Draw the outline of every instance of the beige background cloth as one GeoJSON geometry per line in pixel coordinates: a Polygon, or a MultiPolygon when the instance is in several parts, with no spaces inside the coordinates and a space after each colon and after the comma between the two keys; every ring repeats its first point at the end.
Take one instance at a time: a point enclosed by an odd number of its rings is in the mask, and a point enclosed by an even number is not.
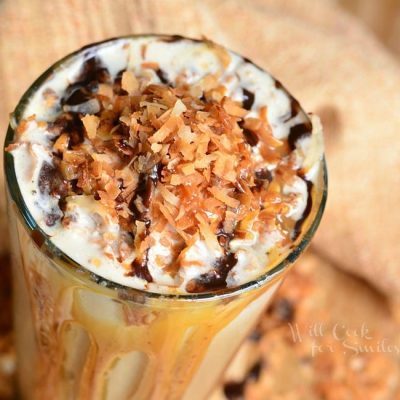
{"type": "MultiPolygon", "coordinates": [[[[327,158],[329,169],[329,198],[326,213],[318,234],[313,243],[318,254],[342,267],[366,278],[384,292],[393,295],[400,290],[399,265],[400,249],[398,245],[400,214],[396,209],[400,203],[400,143],[397,132],[400,124],[400,68],[395,61],[361,25],[328,1],[312,0],[131,0],[79,0],[61,1],[15,0],[0,2],[0,134],[4,136],[8,120],[8,115],[31,82],[53,62],[64,55],[88,43],[123,34],[146,32],[177,33],[197,37],[204,35],[250,58],[273,73],[309,111],[313,111],[321,115],[326,131],[327,158]]],[[[0,229],[6,229],[4,200],[1,196],[0,211],[0,229]]],[[[2,241],[1,250],[7,251],[7,243],[2,241]]]]}
{"type": "MultiPolygon", "coordinates": [[[[394,297],[400,288],[399,265],[399,214],[395,208],[400,204],[399,173],[400,143],[397,132],[400,126],[400,68],[389,54],[358,21],[343,13],[334,3],[366,4],[364,0],[48,0],[0,0],[0,137],[4,137],[9,115],[23,93],[38,75],[57,59],[87,43],[123,34],[146,32],[177,33],[198,37],[204,35],[243,54],[269,70],[300,100],[307,110],[319,113],[325,126],[330,182],[327,210],[318,234],[313,243],[314,255],[304,257],[286,281],[275,301],[287,297],[295,306],[295,319],[306,336],[310,324],[321,321],[328,326],[332,323],[360,324],[366,321],[371,328],[373,340],[383,337],[390,344],[398,343],[397,332],[383,300],[371,289],[331,267],[331,263],[364,277],[385,293],[394,297]]],[[[269,313],[260,325],[267,323],[266,331],[256,350],[249,353],[252,358],[260,356],[266,360],[259,382],[250,382],[246,390],[246,399],[283,398],[277,387],[281,381],[287,398],[298,400],[302,389],[305,399],[319,399],[318,390],[322,390],[326,399],[349,398],[393,399],[398,397],[398,360],[393,353],[368,353],[364,363],[339,351],[323,353],[309,364],[303,362],[311,350],[308,343],[291,343],[283,329],[290,333],[286,320],[276,329],[270,329],[275,320],[269,313]]],[[[0,381],[0,398],[12,399],[15,362],[10,321],[8,258],[0,255],[0,381]]],[[[0,254],[8,251],[5,233],[7,228],[4,197],[0,195],[0,254]]],[[[337,343],[329,335],[316,340],[321,345],[337,343]]],[[[382,0],[368,0],[369,8],[382,0]]],[[[389,4],[397,0],[384,0],[389,4]]]]}

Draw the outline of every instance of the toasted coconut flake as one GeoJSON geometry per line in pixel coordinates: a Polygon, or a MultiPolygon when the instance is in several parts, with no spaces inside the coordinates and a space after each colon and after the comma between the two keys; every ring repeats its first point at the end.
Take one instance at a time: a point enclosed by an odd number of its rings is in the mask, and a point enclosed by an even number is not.
{"type": "Polygon", "coordinates": [[[208,74],[201,79],[196,84],[203,92],[208,91],[209,91],[215,88],[219,85],[218,78],[216,75],[212,74],[208,74]]]}
{"type": "Polygon", "coordinates": [[[187,110],[187,109],[184,103],[179,99],[175,102],[175,104],[171,112],[171,116],[179,116],[187,110]]]}
{"type": "Polygon", "coordinates": [[[248,112],[249,111],[241,107],[240,103],[234,101],[228,97],[224,97],[222,101],[222,104],[225,111],[230,115],[236,117],[242,118],[246,116],[248,112]]]}
{"type": "Polygon", "coordinates": [[[119,119],[121,122],[127,126],[130,126],[131,120],[131,118],[127,116],[121,116],[119,119]]]}
{"type": "Polygon", "coordinates": [[[269,121],[268,120],[267,110],[267,106],[262,106],[259,111],[260,119],[261,120],[265,122],[269,121]]]}
{"type": "Polygon", "coordinates": [[[109,98],[110,100],[113,99],[114,95],[113,89],[112,85],[108,84],[100,83],[98,86],[98,91],[97,93],[102,96],[109,98]]]}
{"type": "Polygon", "coordinates": [[[110,180],[105,186],[105,190],[106,190],[109,197],[113,200],[114,200],[117,198],[121,191],[120,192],[119,186],[114,180],[110,180]]]}
{"type": "Polygon", "coordinates": [[[190,161],[194,160],[196,148],[196,145],[194,144],[189,144],[191,145],[185,144],[187,145],[182,145],[180,148],[180,152],[182,155],[184,160],[186,161],[190,161]]]}
{"type": "Polygon", "coordinates": [[[231,197],[227,195],[225,191],[216,187],[211,187],[207,189],[212,193],[215,198],[221,201],[227,205],[228,206],[233,208],[237,208],[240,204],[240,201],[231,197]]]}
{"type": "Polygon", "coordinates": [[[100,120],[98,116],[92,115],[87,114],[81,119],[85,128],[87,135],[89,139],[93,139],[96,137],[97,129],[100,123],[100,120]]]}
{"type": "Polygon", "coordinates": [[[139,83],[132,71],[124,71],[122,75],[121,81],[121,85],[122,89],[126,91],[130,95],[132,95],[139,90],[139,83]]]}
{"type": "Polygon", "coordinates": [[[176,196],[163,185],[159,183],[158,187],[162,196],[163,196],[166,201],[173,205],[177,207],[180,203],[180,199],[176,196]]]}
{"type": "Polygon", "coordinates": [[[190,175],[194,173],[195,173],[195,167],[193,163],[186,163],[188,164],[183,164],[181,167],[181,169],[184,175],[190,175]]]}
{"type": "Polygon", "coordinates": [[[161,110],[166,111],[164,110],[169,110],[169,111],[168,115],[172,114],[171,113],[167,106],[163,104],[155,102],[143,101],[142,101],[138,104],[140,104],[140,107],[147,107],[148,109],[152,109],[151,108],[155,109],[156,113],[161,110]]]}
{"type": "Polygon", "coordinates": [[[196,135],[190,128],[190,126],[184,125],[182,125],[179,129],[177,133],[177,135],[184,143],[189,144],[194,142],[197,136],[196,135]]]}
{"type": "Polygon", "coordinates": [[[191,216],[184,216],[178,219],[177,218],[176,226],[183,231],[193,226],[193,217],[191,216]]]}
{"type": "Polygon", "coordinates": [[[90,261],[92,265],[93,265],[98,268],[99,267],[101,266],[101,260],[98,258],[92,258],[90,261]]]}
{"type": "Polygon", "coordinates": [[[198,169],[201,169],[209,167],[210,163],[218,159],[218,155],[214,153],[215,154],[207,154],[200,158],[197,158],[194,162],[194,167],[198,169]]]}
{"type": "Polygon", "coordinates": [[[231,61],[231,57],[228,51],[222,46],[212,42],[209,42],[209,46],[213,49],[216,55],[220,61],[223,71],[224,70],[230,65],[231,61]]]}
{"type": "Polygon", "coordinates": [[[199,222],[199,226],[200,232],[206,242],[208,247],[214,251],[218,253],[219,252],[221,252],[221,246],[220,246],[217,238],[206,219],[199,213],[198,212],[195,216],[196,218],[199,222]]]}
{"type": "Polygon", "coordinates": [[[86,162],[86,155],[80,151],[76,151],[68,150],[63,153],[63,161],[77,166],[86,162]]]}
{"type": "Polygon", "coordinates": [[[162,204],[158,202],[156,204],[159,208],[161,212],[167,220],[171,226],[174,226],[179,235],[186,241],[188,241],[190,237],[182,230],[177,227],[175,221],[174,217],[172,216],[166,207],[162,204]]]}
{"type": "Polygon", "coordinates": [[[147,69],[145,68],[155,70],[159,69],[159,64],[156,62],[143,62],[141,65],[142,68],[147,69]]]}
{"type": "Polygon", "coordinates": [[[53,146],[53,149],[62,153],[68,149],[69,141],[70,141],[70,137],[68,134],[64,133],[57,138],[57,139],[53,146]]]}
{"type": "Polygon", "coordinates": [[[148,140],[151,143],[158,143],[162,142],[171,134],[177,129],[178,125],[178,117],[172,116],[164,123],[161,128],[156,131],[148,140]]]}
{"type": "Polygon", "coordinates": [[[155,153],[156,153],[160,152],[163,147],[163,145],[158,143],[153,143],[151,146],[151,150],[155,153]]]}
{"type": "Polygon", "coordinates": [[[65,162],[66,161],[61,161],[60,165],[60,169],[61,173],[64,178],[65,179],[70,181],[71,180],[77,179],[79,174],[78,173],[79,168],[76,165],[65,162]]]}
{"type": "Polygon", "coordinates": [[[184,183],[185,181],[184,177],[180,175],[174,174],[172,176],[171,174],[170,184],[176,186],[176,185],[180,185],[184,183]]]}

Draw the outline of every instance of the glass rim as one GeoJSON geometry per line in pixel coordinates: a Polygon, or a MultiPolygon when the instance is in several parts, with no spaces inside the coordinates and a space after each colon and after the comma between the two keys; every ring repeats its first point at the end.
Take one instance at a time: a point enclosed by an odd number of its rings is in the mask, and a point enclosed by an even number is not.
{"type": "MultiPolygon", "coordinates": [[[[321,161],[322,185],[318,189],[312,205],[312,210],[306,221],[313,215],[313,219],[305,232],[300,234],[300,239],[286,255],[277,264],[254,279],[241,285],[216,291],[197,293],[166,293],[150,291],[116,283],[93,272],[78,263],[56,246],[52,242],[50,237],[41,229],[31,214],[26,205],[19,187],[14,167],[14,159],[11,153],[5,151],[6,147],[14,141],[15,129],[9,122],[3,149],[5,181],[12,200],[16,203],[18,210],[18,216],[22,217],[23,225],[31,235],[33,231],[39,233],[44,242],[38,249],[60,268],[71,273],[71,269],[84,273],[77,278],[86,282],[86,277],[93,283],[105,288],[122,291],[130,297],[142,296],[153,299],[194,301],[195,300],[212,300],[230,297],[258,288],[285,272],[296,260],[306,248],[317,229],[321,220],[327,200],[327,187],[328,183],[326,161],[324,156],[321,161]],[[56,258],[50,258],[49,254],[56,256],[56,258]],[[315,213],[314,206],[319,206],[315,213]]],[[[53,64],[35,80],[22,96],[10,118],[14,120],[16,127],[31,97],[51,75],[59,69],[65,62],[72,61],[76,57],[86,53],[88,57],[91,50],[112,44],[119,41],[152,37],[157,37],[178,40],[191,40],[200,43],[204,40],[194,39],[179,35],[149,34],[130,34],[92,43],[70,53],[53,64]]],[[[268,73],[268,71],[246,58],[246,60],[261,70],[268,73]]],[[[282,84],[280,89],[285,91],[289,98],[294,98],[282,84]]],[[[300,105],[301,111],[309,118],[306,113],[300,105]]],[[[271,74],[272,79],[276,80],[271,74]]],[[[244,57],[233,51],[241,57],[244,57]]]]}

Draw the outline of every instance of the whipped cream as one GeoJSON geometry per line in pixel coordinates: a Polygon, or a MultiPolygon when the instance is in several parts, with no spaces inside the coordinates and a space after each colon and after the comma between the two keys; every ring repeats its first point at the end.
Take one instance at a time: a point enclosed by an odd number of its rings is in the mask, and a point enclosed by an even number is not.
{"type": "MultiPolygon", "coordinates": [[[[151,277],[151,281],[142,274],[130,274],[131,265],[135,259],[134,238],[122,229],[116,220],[110,216],[106,208],[92,195],[81,194],[67,197],[65,206],[61,207],[57,196],[52,195],[52,186],[61,184],[53,173],[55,166],[53,145],[59,134],[50,126],[63,111],[90,115],[99,112],[97,101],[89,100],[84,104],[62,105],[60,101],[82,72],[82,67],[87,60],[95,57],[99,65],[106,70],[112,80],[116,80],[122,70],[132,71],[142,85],[161,84],[176,86],[183,82],[194,87],[211,74],[225,89],[225,96],[246,106],[248,112],[245,118],[259,118],[261,113],[265,113],[274,138],[288,143],[289,151],[281,157],[286,162],[290,157],[299,172],[282,187],[282,194],[290,198],[290,205],[283,215],[291,222],[286,226],[293,241],[301,230],[301,223],[305,218],[313,184],[318,174],[322,157],[321,127],[316,119],[312,123],[296,102],[273,77],[241,56],[206,41],[198,41],[176,37],[148,36],[143,37],[115,39],[83,50],[68,58],[47,77],[27,103],[17,130],[15,146],[11,148],[19,187],[27,208],[36,222],[58,248],[83,267],[115,283],[149,291],[165,293],[186,293],[190,282],[205,276],[212,277],[220,260],[230,265],[225,281],[226,287],[235,287],[252,280],[264,273],[287,253],[291,244],[280,230],[260,231],[256,228],[258,215],[246,225],[246,236],[233,235],[226,248],[222,246],[212,247],[200,234],[180,254],[174,246],[179,244],[179,237],[171,224],[167,224],[162,232],[152,231],[147,235],[152,239],[147,254],[147,270],[151,277]],[[115,239],[122,237],[124,245],[123,249],[115,239]],[[180,261],[179,268],[173,266],[178,257],[180,261]],[[163,238],[169,238],[168,245],[163,238]],[[227,261],[226,255],[233,256],[227,261]],[[104,238],[109,241],[104,246],[104,238]]],[[[252,143],[251,152],[254,159],[273,179],[280,160],[266,160],[257,144],[252,143]]],[[[212,285],[199,290],[214,290],[212,285]]],[[[83,143],[90,147],[87,137],[83,143]]]]}

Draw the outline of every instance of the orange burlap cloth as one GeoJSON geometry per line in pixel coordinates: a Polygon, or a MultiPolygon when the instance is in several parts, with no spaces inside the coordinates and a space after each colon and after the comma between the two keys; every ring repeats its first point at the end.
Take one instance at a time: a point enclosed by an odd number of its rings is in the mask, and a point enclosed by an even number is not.
{"type": "MultiPolygon", "coordinates": [[[[319,114],[325,127],[326,137],[326,151],[329,170],[329,198],[325,215],[319,231],[313,243],[313,249],[317,257],[364,278],[390,298],[395,299],[400,291],[400,275],[399,270],[400,248],[398,244],[400,215],[396,207],[400,206],[400,144],[398,133],[400,122],[400,69],[398,64],[361,24],[341,11],[334,3],[327,0],[130,0],[71,0],[67,1],[15,0],[0,1],[0,134],[4,137],[9,114],[31,82],[52,63],[67,53],[87,43],[123,34],[146,32],[175,33],[197,37],[204,35],[245,55],[274,74],[308,110],[319,114]]],[[[4,197],[0,196],[0,229],[4,232],[7,228],[4,197]]],[[[9,245],[3,236],[0,246],[0,253],[6,253],[9,245]]],[[[4,365],[11,371],[8,357],[4,365]]],[[[2,262],[0,268],[5,269],[7,263],[2,262]]],[[[7,354],[3,351],[0,342],[0,354],[7,354]]]]}

